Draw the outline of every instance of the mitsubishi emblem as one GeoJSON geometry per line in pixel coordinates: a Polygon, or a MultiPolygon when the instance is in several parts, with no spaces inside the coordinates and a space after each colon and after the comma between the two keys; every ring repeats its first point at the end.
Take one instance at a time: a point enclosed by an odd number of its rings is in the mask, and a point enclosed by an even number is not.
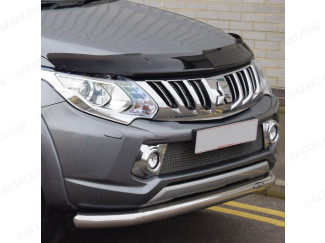
{"type": "Polygon", "coordinates": [[[219,83],[217,81],[216,85],[216,89],[211,89],[210,92],[211,100],[215,100],[215,104],[217,105],[224,104],[225,97],[225,93],[223,89],[219,83]]]}
{"type": "Polygon", "coordinates": [[[216,87],[218,94],[216,102],[216,105],[224,104],[225,97],[225,93],[221,85],[217,82],[217,89],[216,87]]]}

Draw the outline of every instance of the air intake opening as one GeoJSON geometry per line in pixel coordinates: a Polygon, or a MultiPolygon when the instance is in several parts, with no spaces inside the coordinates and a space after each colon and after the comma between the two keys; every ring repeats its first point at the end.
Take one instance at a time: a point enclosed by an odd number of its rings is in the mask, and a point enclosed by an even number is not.
{"type": "Polygon", "coordinates": [[[210,110],[211,108],[211,102],[208,93],[201,80],[193,80],[188,82],[191,84],[194,89],[200,101],[202,107],[206,110],[210,110]]]}
{"type": "Polygon", "coordinates": [[[177,94],[181,99],[185,107],[190,110],[194,110],[195,108],[195,104],[193,99],[190,93],[187,88],[184,84],[183,82],[179,81],[175,81],[173,82],[169,82],[170,84],[176,92],[177,94]]]}
{"type": "Polygon", "coordinates": [[[237,72],[237,75],[239,80],[242,87],[244,98],[246,98],[248,96],[249,92],[248,84],[244,73],[243,71],[239,71],[241,72],[237,72]]]}
{"type": "Polygon", "coordinates": [[[234,77],[231,75],[226,75],[228,76],[224,76],[229,87],[233,98],[233,103],[237,101],[239,97],[239,93],[238,88],[235,87],[237,87],[234,77]]]}
{"type": "Polygon", "coordinates": [[[150,87],[151,85],[151,88],[155,90],[155,91],[169,107],[176,109],[178,107],[177,104],[174,99],[170,93],[166,88],[161,82],[147,82],[150,87]]]}

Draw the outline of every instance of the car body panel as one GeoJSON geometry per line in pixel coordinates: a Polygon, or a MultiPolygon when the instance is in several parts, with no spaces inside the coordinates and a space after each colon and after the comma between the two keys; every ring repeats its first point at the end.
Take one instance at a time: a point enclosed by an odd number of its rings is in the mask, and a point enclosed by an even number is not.
{"type": "Polygon", "coordinates": [[[109,3],[98,4],[82,7],[48,10],[42,10],[42,56],[58,70],[103,75],[122,75],[130,77],[154,75],[158,76],[165,75],[174,75],[209,72],[215,72],[245,64],[253,58],[253,53],[241,40],[211,26],[180,15],[121,0],[109,3]]]}
{"type": "Polygon", "coordinates": [[[49,205],[57,207],[63,208],[67,206],[69,201],[66,191],[64,179],[56,149],[54,144],[52,138],[45,121],[42,116],[41,125],[41,137],[42,141],[41,148],[41,174],[42,174],[41,178],[42,190],[43,194],[49,205]]]}
{"type": "MultiPolygon", "coordinates": [[[[73,107],[48,83],[42,79],[42,188],[46,200],[51,205],[65,210],[68,205],[78,212],[107,212],[142,209],[165,188],[180,183],[197,180],[204,181],[206,177],[216,178],[220,175],[256,165],[263,161],[269,165],[263,167],[262,174],[267,178],[266,171],[272,169],[276,160],[276,143],[252,154],[189,171],[183,171],[177,174],[159,175],[144,179],[131,174],[142,145],[153,145],[193,141],[195,131],[256,118],[259,125],[268,120],[278,121],[279,102],[274,95],[261,95],[258,102],[239,113],[226,118],[206,121],[188,121],[184,122],[137,119],[128,125],[122,124],[88,114],[73,107]]],[[[234,34],[230,35],[209,25],[178,15],[127,1],[112,1],[102,0],[87,6],[73,7],[58,9],[42,10],[42,68],[93,76],[120,75],[140,81],[146,78],[155,79],[162,77],[197,77],[235,70],[249,63],[254,57],[253,53],[240,37],[234,34]]],[[[199,188],[196,183],[187,184],[186,195],[190,194],[192,184],[199,188]]],[[[233,177],[232,183],[244,179],[242,175],[233,177]]],[[[222,181],[213,183],[214,188],[225,186],[222,181]]],[[[247,183],[257,180],[259,178],[247,178],[247,183]]],[[[254,170],[248,176],[261,175],[254,170]]]]}
{"type": "Polygon", "coordinates": [[[256,117],[261,123],[269,119],[277,119],[278,101],[276,97],[264,96],[260,102],[246,111],[226,119],[204,122],[188,122],[184,123],[174,122],[165,122],[142,120],[136,120],[128,126],[95,117],[77,110],[65,101],[60,103],[42,108],[42,115],[46,121],[51,132],[54,144],[57,150],[70,201],[73,206],[80,209],[127,209],[140,207],[145,204],[167,185],[181,181],[198,178],[224,172],[259,162],[265,160],[269,162],[270,168],[274,167],[275,159],[275,145],[259,153],[225,163],[221,163],[209,168],[202,168],[195,171],[181,173],[176,176],[167,176],[144,179],[138,178],[131,173],[141,145],[146,144],[152,145],[192,140],[194,130],[207,128],[249,119],[256,117]],[[105,136],[106,132],[111,129],[118,131],[122,136],[117,138],[105,136]]]}
{"type": "Polygon", "coordinates": [[[43,107],[51,105],[62,102],[65,102],[64,98],[55,91],[48,82],[42,80],[41,83],[41,107],[43,107]]]}

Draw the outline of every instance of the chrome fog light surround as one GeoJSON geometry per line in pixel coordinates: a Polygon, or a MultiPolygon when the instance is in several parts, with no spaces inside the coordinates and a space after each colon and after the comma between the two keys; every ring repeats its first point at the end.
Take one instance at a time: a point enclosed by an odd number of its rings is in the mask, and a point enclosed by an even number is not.
{"type": "Polygon", "coordinates": [[[273,144],[277,143],[279,138],[279,123],[274,120],[270,120],[264,123],[263,122],[264,138],[266,147],[268,147],[273,144]]]}
{"type": "Polygon", "coordinates": [[[153,146],[145,145],[141,145],[140,150],[135,163],[132,170],[132,174],[142,178],[148,178],[159,174],[162,163],[167,146],[167,144],[158,144],[160,145],[153,146]]]}

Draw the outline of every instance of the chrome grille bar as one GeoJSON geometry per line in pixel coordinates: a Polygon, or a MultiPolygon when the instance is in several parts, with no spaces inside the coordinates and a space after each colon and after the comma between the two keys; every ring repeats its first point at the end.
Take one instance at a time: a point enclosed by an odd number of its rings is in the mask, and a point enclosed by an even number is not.
{"type": "Polygon", "coordinates": [[[216,89],[211,89],[206,79],[201,79],[203,86],[206,91],[208,97],[206,98],[210,101],[207,102],[209,103],[207,107],[208,109],[206,110],[209,110],[214,111],[216,108],[217,97],[216,93],[217,93],[216,89]]]}
{"type": "Polygon", "coordinates": [[[156,91],[169,107],[174,108],[176,108],[177,107],[175,101],[174,101],[172,96],[168,92],[164,86],[159,82],[152,82],[148,84],[156,91]]]}
{"type": "Polygon", "coordinates": [[[202,81],[196,80],[192,81],[191,83],[195,90],[198,97],[199,97],[201,104],[202,107],[207,110],[210,108],[208,103],[209,103],[207,98],[204,93],[202,86],[200,83],[202,81]]]}
{"type": "Polygon", "coordinates": [[[256,85],[254,76],[253,71],[249,68],[247,68],[247,70],[248,74],[253,86],[253,91],[255,94],[256,89],[256,85]]]}
{"type": "Polygon", "coordinates": [[[254,90],[253,89],[252,80],[251,80],[247,71],[247,69],[244,69],[243,71],[245,75],[247,81],[248,87],[248,95],[244,101],[243,100],[243,104],[244,104],[251,100],[252,99],[254,90]]]}
{"type": "Polygon", "coordinates": [[[255,67],[252,65],[250,67],[253,71],[255,81],[256,85],[256,88],[255,93],[253,98],[254,98],[259,94],[261,90],[259,80],[255,67]]]}
{"type": "Polygon", "coordinates": [[[233,81],[230,75],[229,76],[225,76],[225,78],[227,81],[230,88],[230,90],[232,94],[233,99],[232,102],[233,102],[237,101],[238,97],[233,81]]]}
{"type": "Polygon", "coordinates": [[[240,105],[244,98],[244,96],[241,84],[240,83],[239,79],[237,75],[237,73],[234,73],[232,74],[235,80],[238,91],[239,95],[238,93],[238,98],[236,102],[232,104],[231,109],[231,110],[235,108],[239,105],[240,105]]]}
{"type": "Polygon", "coordinates": [[[236,74],[239,80],[242,87],[243,92],[243,96],[244,98],[246,97],[248,93],[246,87],[245,81],[241,73],[242,72],[237,72],[236,74]]]}
{"type": "Polygon", "coordinates": [[[177,108],[178,107],[180,106],[185,107],[185,105],[180,97],[175,90],[168,81],[161,81],[161,82],[167,90],[168,90],[175,100],[177,104],[177,108]]]}
{"type": "Polygon", "coordinates": [[[195,108],[194,102],[192,97],[191,96],[191,95],[187,89],[185,85],[182,81],[178,81],[174,82],[169,82],[172,83],[175,85],[174,89],[175,87],[178,91],[179,95],[180,95],[182,100],[186,105],[185,105],[187,109],[192,110],[196,109],[195,108]]]}
{"type": "Polygon", "coordinates": [[[183,80],[183,82],[186,87],[189,91],[195,103],[195,109],[197,112],[203,108],[201,105],[200,100],[196,92],[193,87],[189,82],[188,80],[183,80]]]}

